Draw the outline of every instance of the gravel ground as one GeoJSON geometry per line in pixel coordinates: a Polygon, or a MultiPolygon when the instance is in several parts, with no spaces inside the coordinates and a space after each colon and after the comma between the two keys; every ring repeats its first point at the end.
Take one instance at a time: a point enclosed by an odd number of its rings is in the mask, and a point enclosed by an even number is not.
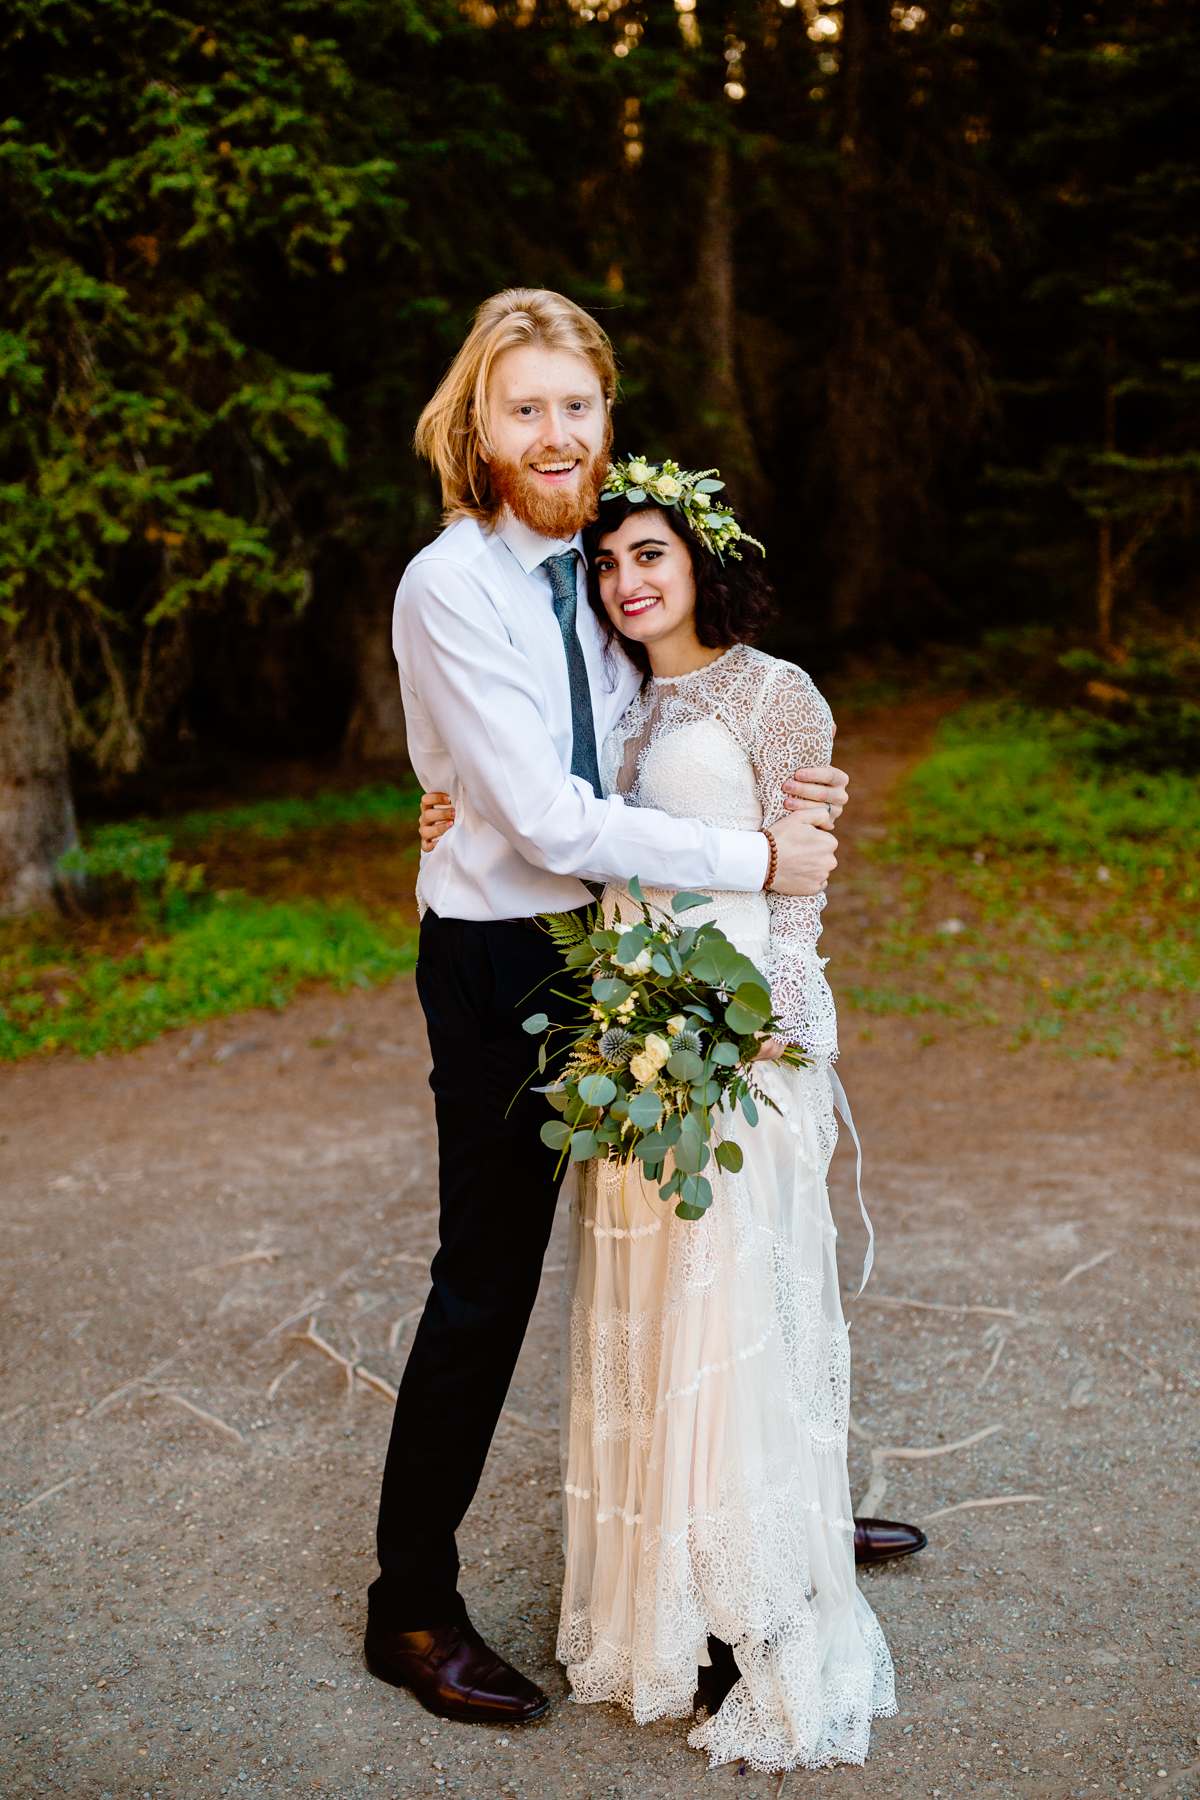
{"type": "MultiPolygon", "coordinates": [[[[556,1418],[563,1250],[560,1221],[539,1304],[481,1492],[463,1530],[464,1584],[479,1629],[560,1701],[524,1733],[444,1725],[364,1673],[359,1649],[390,1403],[364,1376],[396,1381],[422,1297],[435,1228],[435,1153],[420,1014],[409,982],[369,994],[307,996],[281,1016],[248,1016],[171,1037],[128,1057],[22,1066],[0,1073],[0,1213],[6,1229],[4,1455],[0,1486],[7,1599],[0,1681],[4,1709],[3,1794],[93,1800],[278,1796],[677,1800],[702,1792],[853,1797],[1200,1795],[1200,1740],[1187,1693],[1195,1456],[1187,1447],[1198,1155],[1194,1076],[1070,1061],[1037,1046],[1009,1056],[974,1036],[920,1047],[911,1021],[883,1020],[842,1061],[868,1157],[868,1193],[880,1239],[876,1273],[854,1316],[853,1493],[874,1511],[923,1523],[929,1551],[862,1577],[896,1655],[901,1715],[877,1724],[867,1767],[780,1778],[705,1767],[676,1722],[638,1729],[615,1709],[574,1707],[552,1656],[560,1548],[556,1418]],[[328,1351],[360,1363],[355,1378],[328,1351]]],[[[862,1252],[847,1151],[834,1170],[848,1282],[862,1252]]]]}

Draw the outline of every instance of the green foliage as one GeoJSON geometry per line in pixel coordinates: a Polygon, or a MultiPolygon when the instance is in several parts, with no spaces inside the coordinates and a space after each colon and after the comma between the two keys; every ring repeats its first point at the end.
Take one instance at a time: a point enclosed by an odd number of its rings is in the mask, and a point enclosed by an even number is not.
{"type": "Polygon", "coordinates": [[[328,982],[339,988],[372,986],[414,967],[415,935],[409,928],[370,919],[355,907],[327,908],[314,903],[270,904],[235,895],[220,897],[165,938],[154,939],[129,955],[86,961],[62,942],[32,943],[9,927],[0,933],[0,986],[6,997],[0,1012],[0,1061],[65,1049],[86,1056],[138,1046],[177,1026],[253,1007],[281,1009],[305,982],[328,982]]]}
{"type": "Polygon", "coordinates": [[[419,814],[420,792],[415,786],[400,787],[389,783],[376,783],[349,790],[329,790],[309,796],[282,797],[215,809],[189,811],[170,820],[170,833],[177,843],[237,834],[264,840],[279,840],[312,830],[372,823],[386,826],[414,820],[419,814]]]}
{"type": "MultiPolygon", "coordinates": [[[[523,1020],[524,1031],[543,1039],[537,1067],[544,1072],[553,1040],[558,1076],[546,1099],[563,1116],[542,1126],[542,1141],[560,1153],[560,1163],[601,1157],[627,1166],[636,1159],[664,1201],[674,1198],[680,1218],[698,1220],[712,1202],[712,1185],[701,1173],[713,1156],[731,1173],[742,1166],[739,1147],[714,1138],[718,1113],[741,1110],[750,1125],[757,1117],[753,1094],[774,1105],[755,1083],[754,1058],[778,1027],[765,978],[712,921],[687,929],[676,923],[679,915],[709,902],[706,895],[683,892],[673,896],[670,914],[650,907],[635,876],[628,889],[640,906],[641,920],[605,927],[598,915],[543,915],[566,966],[581,1019],[577,1026],[553,1025],[544,1011],[523,1020]]],[[[808,1060],[791,1045],[782,1060],[796,1068],[808,1060]]]]}
{"type": "Polygon", "coordinates": [[[1171,867],[1200,844],[1200,793],[1195,780],[1173,770],[1153,775],[1138,767],[1097,770],[1093,764],[1094,734],[1069,719],[1006,706],[985,704],[962,710],[942,725],[934,752],[912,771],[901,793],[902,824],[892,843],[931,854],[981,850],[1023,856],[1046,852],[1067,861],[1096,860],[1137,871],[1171,867]]]}
{"type": "Polygon", "coordinates": [[[169,927],[180,923],[196,903],[203,889],[203,868],[172,859],[170,837],[148,831],[137,824],[118,824],[98,828],[87,841],[60,858],[60,870],[81,880],[89,905],[99,903],[110,909],[127,904],[132,897],[143,921],[169,927]]]}
{"type": "Polygon", "coordinates": [[[75,734],[106,767],[132,768],[141,754],[141,723],[163,698],[154,691],[155,647],[189,608],[304,601],[309,583],[291,499],[327,463],[345,460],[344,428],[329,407],[329,377],[290,360],[273,322],[263,282],[291,288],[345,266],[346,243],[386,199],[392,165],[382,156],[350,162],[330,139],[328,120],[349,100],[350,75],[333,42],[287,30],[260,9],[218,3],[201,25],[183,15],[119,0],[98,30],[93,10],[67,1],[20,0],[7,10],[0,51],[11,93],[0,139],[10,263],[0,318],[0,364],[8,399],[0,414],[0,607],[6,620],[56,626],[73,689],[75,734]]]}
{"type": "Polygon", "coordinates": [[[914,768],[900,791],[890,834],[873,852],[879,885],[870,902],[883,927],[873,942],[868,980],[846,980],[839,990],[854,1007],[866,1013],[938,1017],[959,1029],[985,1024],[1004,1027],[1014,1048],[1031,1041],[1053,1043],[1068,1054],[1127,1056],[1135,1045],[1152,1059],[1200,1060],[1200,936],[1194,927],[1200,900],[1200,798],[1194,781],[1179,773],[1097,765],[1093,720],[990,704],[969,706],[943,723],[931,754],[914,768]]]}

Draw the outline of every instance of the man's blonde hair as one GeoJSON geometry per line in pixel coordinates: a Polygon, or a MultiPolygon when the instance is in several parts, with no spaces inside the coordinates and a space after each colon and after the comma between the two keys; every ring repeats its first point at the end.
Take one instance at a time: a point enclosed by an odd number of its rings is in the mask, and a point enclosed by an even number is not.
{"type": "Polygon", "coordinates": [[[512,288],[491,296],[478,309],[471,330],[418,421],[414,441],[418,453],[429,461],[439,477],[446,520],[466,516],[490,523],[501,505],[488,466],[487,388],[494,361],[507,349],[533,344],[574,353],[590,361],[609,407],[617,390],[617,369],[609,338],[593,317],[572,301],[551,290],[512,288]]]}

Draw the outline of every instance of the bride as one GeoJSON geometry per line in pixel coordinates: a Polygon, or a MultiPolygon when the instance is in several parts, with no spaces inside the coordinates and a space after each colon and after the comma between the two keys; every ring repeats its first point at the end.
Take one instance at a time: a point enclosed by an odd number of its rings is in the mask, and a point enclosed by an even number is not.
{"type": "MultiPolygon", "coordinates": [[[[619,1702],[640,1722],[700,1714],[687,1739],[715,1765],[736,1760],[769,1772],[865,1761],[872,1717],[896,1712],[892,1664],[880,1627],[855,1581],[854,1528],[846,1467],[850,1364],[825,1176],[835,1142],[836,1014],[817,948],[825,897],[792,898],[769,893],[716,893],[687,923],[710,917],[768,975],[783,1036],[762,1045],[758,1080],[779,1109],[763,1108],[758,1126],[726,1125],[745,1153],[741,1171],[712,1170],[714,1202],[699,1222],[680,1221],[636,1172],[598,1161],[585,1166],[573,1210],[569,1393],[564,1423],[566,1565],[557,1649],[576,1700],[619,1702]],[[787,1042],[803,1047],[809,1065],[797,1069],[777,1060],[787,1042]]],[[[795,767],[829,762],[834,728],[828,706],[806,673],[749,645],[769,616],[770,590],[750,540],[721,501],[711,473],[634,461],[613,465],[598,519],[585,534],[590,599],[606,630],[644,671],[644,684],[602,750],[603,785],[628,801],[731,828],[761,829],[783,815],[782,783],[795,767]]],[[[610,883],[601,899],[606,920],[639,916],[628,891],[610,883]]],[[[670,894],[646,889],[647,900],[664,906],[670,894]]]]}

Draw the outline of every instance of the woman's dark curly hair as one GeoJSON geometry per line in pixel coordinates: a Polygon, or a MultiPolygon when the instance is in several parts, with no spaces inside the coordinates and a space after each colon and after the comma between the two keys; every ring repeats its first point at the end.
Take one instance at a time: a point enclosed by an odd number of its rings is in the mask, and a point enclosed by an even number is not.
{"type": "Polygon", "coordinates": [[[722,649],[739,642],[754,642],[767,626],[774,608],[773,590],[764,570],[761,553],[748,547],[740,559],[727,555],[722,563],[697,535],[680,507],[662,507],[649,498],[633,504],[623,495],[602,502],[598,519],[584,529],[583,539],[586,558],[589,601],[600,622],[608,648],[618,637],[631,660],[647,676],[651,669],[645,646],[622,636],[613,625],[601,601],[595,563],[601,539],[618,529],[632,513],[656,511],[689,551],[696,588],[695,629],[701,645],[722,649]]]}

